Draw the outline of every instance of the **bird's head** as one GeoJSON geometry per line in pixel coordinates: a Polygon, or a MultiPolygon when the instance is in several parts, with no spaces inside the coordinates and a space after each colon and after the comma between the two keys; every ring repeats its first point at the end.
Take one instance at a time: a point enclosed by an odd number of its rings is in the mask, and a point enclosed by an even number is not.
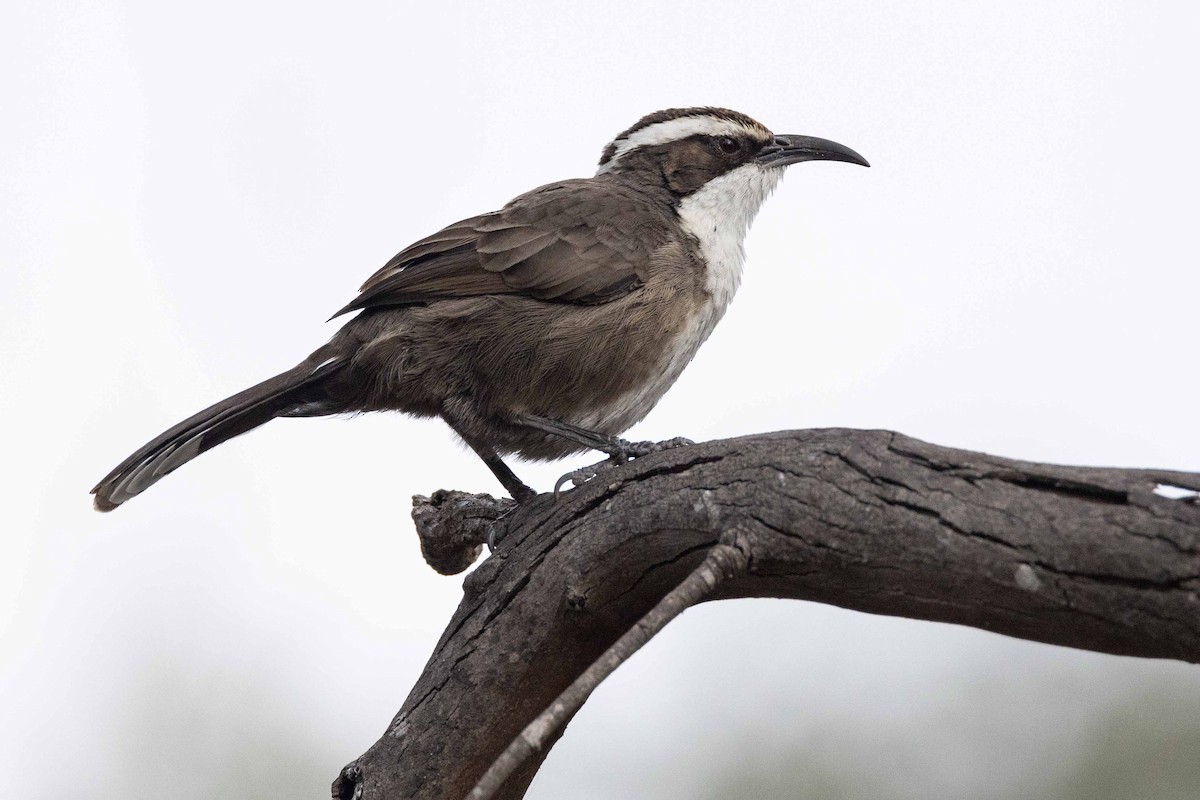
{"type": "Polygon", "coordinates": [[[731,110],[708,107],[661,110],[644,117],[609,143],[602,153],[597,174],[627,175],[632,179],[660,184],[678,197],[685,197],[724,176],[722,183],[732,189],[742,184],[775,186],[787,165],[814,160],[834,160],[870,166],[860,154],[838,143],[814,137],[791,134],[776,134],[749,116],[731,110]]]}

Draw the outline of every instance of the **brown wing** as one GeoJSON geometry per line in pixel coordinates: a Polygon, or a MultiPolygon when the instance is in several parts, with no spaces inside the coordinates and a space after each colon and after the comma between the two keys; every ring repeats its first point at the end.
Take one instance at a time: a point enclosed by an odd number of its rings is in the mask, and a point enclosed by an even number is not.
{"type": "Polygon", "coordinates": [[[590,304],[607,302],[636,289],[643,281],[651,253],[666,240],[670,221],[667,213],[613,181],[575,180],[545,186],[517,198],[500,211],[463,220],[417,242],[396,255],[364,284],[358,297],[334,316],[365,308],[426,303],[438,299],[494,294],[522,294],[545,301],[590,304]]]}

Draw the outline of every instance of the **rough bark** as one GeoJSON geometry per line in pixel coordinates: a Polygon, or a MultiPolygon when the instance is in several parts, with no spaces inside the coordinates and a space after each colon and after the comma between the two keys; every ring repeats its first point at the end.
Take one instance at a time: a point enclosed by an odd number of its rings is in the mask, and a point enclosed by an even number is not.
{"type": "MultiPolygon", "coordinates": [[[[490,534],[497,548],[464,582],[464,597],[415,687],[382,738],[343,771],[334,785],[335,798],[464,798],[523,729],[704,560],[717,544],[740,551],[743,568],[720,583],[707,598],[776,597],[812,600],[875,613],[969,625],[1012,636],[1095,651],[1200,663],[1200,504],[1194,496],[1175,499],[1155,493],[1159,484],[1200,492],[1200,475],[1167,471],[1071,467],[1033,464],[936,446],[887,431],[813,430],[776,433],[696,445],[640,458],[556,499],[547,494],[522,507],[449,493],[417,504],[424,552],[441,552],[443,571],[464,567],[478,542],[490,534]]],[[[571,710],[500,787],[494,797],[520,798],[569,718],[571,710]]]]}

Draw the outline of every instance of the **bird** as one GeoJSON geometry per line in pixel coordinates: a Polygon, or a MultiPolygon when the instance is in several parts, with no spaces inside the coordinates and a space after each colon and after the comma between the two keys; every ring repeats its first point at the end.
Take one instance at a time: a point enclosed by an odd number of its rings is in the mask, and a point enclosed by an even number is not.
{"type": "Polygon", "coordinates": [[[120,463],[92,489],[96,510],[112,511],[197,455],[273,419],[389,410],[442,419],[479,456],[518,504],[539,494],[518,478],[502,457],[550,461],[592,449],[605,453],[608,461],[564,475],[578,485],[603,468],[689,441],[629,442],[618,436],[646,416],[680,375],[726,311],[741,281],[746,230],[790,164],[823,159],[870,166],[865,158],[842,144],[811,136],[777,134],[744,113],[716,107],[664,109],[645,116],[604,146],[595,176],[550,183],[516,197],[503,208],[456,222],[406,247],[375,272],[332,318],[353,314],[331,339],[294,367],[208,407],[157,436],[120,463]]]}

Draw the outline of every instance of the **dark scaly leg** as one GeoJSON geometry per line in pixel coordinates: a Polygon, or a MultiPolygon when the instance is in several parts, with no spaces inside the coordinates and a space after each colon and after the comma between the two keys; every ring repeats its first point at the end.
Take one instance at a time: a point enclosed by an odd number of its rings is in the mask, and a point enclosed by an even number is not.
{"type": "Polygon", "coordinates": [[[449,426],[463,439],[488,467],[506,490],[519,503],[524,503],[537,496],[537,492],[520,480],[501,458],[493,448],[474,441],[464,430],[465,426],[456,421],[456,415],[452,412],[443,411],[442,416],[449,426]]]}
{"type": "Polygon", "coordinates": [[[588,448],[601,451],[610,456],[605,461],[567,473],[557,481],[554,490],[556,496],[562,486],[568,482],[578,486],[596,476],[605,469],[622,464],[632,459],[653,453],[693,444],[691,440],[681,437],[659,442],[633,442],[593,431],[571,424],[532,414],[523,413],[516,416],[516,423],[570,440],[588,448]]]}

